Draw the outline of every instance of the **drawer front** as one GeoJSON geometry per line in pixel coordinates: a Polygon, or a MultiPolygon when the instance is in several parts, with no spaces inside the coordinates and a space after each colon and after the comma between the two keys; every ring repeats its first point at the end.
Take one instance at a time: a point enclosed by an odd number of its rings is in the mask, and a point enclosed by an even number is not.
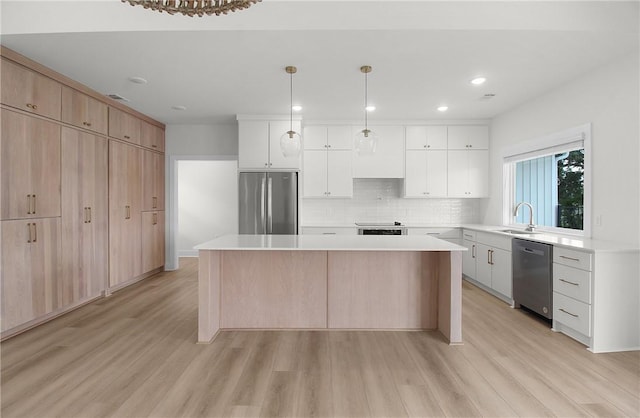
{"type": "Polygon", "coordinates": [[[463,240],[476,241],[476,235],[477,235],[476,231],[468,230],[463,230],[463,240]]]}
{"type": "Polygon", "coordinates": [[[484,244],[494,248],[499,248],[511,252],[512,248],[512,238],[507,236],[496,234],[480,232],[476,232],[476,241],[484,244]]]}
{"type": "Polygon", "coordinates": [[[560,293],[588,304],[591,304],[591,272],[570,267],[561,264],[553,263],[553,290],[560,293]]]}
{"type": "Polygon", "coordinates": [[[427,235],[442,239],[460,239],[462,235],[459,228],[439,228],[435,227],[433,228],[429,227],[419,228],[413,228],[409,227],[408,230],[408,235],[427,235]]]}
{"type": "Polygon", "coordinates": [[[587,336],[591,337],[591,305],[584,303],[568,297],[557,292],[553,292],[553,319],[587,336]]]}
{"type": "Polygon", "coordinates": [[[553,262],[564,265],[577,268],[588,271],[592,271],[592,261],[593,255],[590,253],[572,250],[560,247],[553,247],[553,262]]]}
{"type": "Polygon", "coordinates": [[[302,234],[307,235],[357,235],[357,228],[353,227],[302,227],[302,234]]]}

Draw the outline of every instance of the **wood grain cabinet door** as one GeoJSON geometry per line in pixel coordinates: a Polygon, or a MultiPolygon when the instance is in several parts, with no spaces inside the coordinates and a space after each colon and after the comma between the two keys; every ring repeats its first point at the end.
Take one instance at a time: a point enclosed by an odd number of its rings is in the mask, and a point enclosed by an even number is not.
{"type": "Polygon", "coordinates": [[[134,116],[113,107],[109,107],[109,118],[108,135],[111,137],[116,138],[135,144],[140,145],[140,141],[141,121],[134,116]]]}
{"type": "Polygon", "coordinates": [[[1,215],[3,220],[60,216],[60,126],[45,120],[2,109],[2,117],[0,159],[2,174],[0,182],[2,200],[0,204],[1,215]]]}
{"type": "Polygon", "coordinates": [[[61,110],[61,84],[51,79],[33,71],[29,70],[6,59],[2,59],[0,72],[2,72],[0,93],[2,103],[22,110],[54,119],[60,120],[61,110]]]}
{"type": "Polygon", "coordinates": [[[159,210],[164,210],[165,186],[164,167],[164,154],[149,151],[141,150],[143,162],[142,173],[143,180],[142,187],[142,211],[159,210]]]}
{"type": "Polygon", "coordinates": [[[60,288],[60,218],[41,218],[43,219],[0,221],[1,257],[0,282],[2,286],[1,307],[2,332],[52,312],[61,307],[60,288]]]}
{"type": "Polygon", "coordinates": [[[62,121],[72,125],[106,135],[108,130],[108,105],[66,86],[62,88],[62,121]]]}
{"type": "Polygon", "coordinates": [[[140,144],[144,147],[160,152],[164,152],[165,148],[164,143],[164,130],[159,127],[144,121],[141,121],[141,129],[140,144]]]}
{"type": "Polygon", "coordinates": [[[142,257],[143,273],[151,271],[164,265],[164,251],[165,247],[164,234],[164,211],[156,211],[152,212],[142,212],[142,257]]]}
{"type": "Polygon", "coordinates": [[[108,144],[105,138],[70,128],[63,127],[62,132],[62,291],[62,303],[67,305],[98,295],[106,288],[108,281],[108,144]]]}

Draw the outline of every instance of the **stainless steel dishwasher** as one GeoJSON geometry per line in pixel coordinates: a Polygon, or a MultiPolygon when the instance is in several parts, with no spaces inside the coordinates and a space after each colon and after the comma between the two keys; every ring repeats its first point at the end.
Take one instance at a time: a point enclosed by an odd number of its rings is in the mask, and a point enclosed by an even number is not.
{"type": "Polygon", "coordinates": [[[552,245],[514,238],[512,244],[513,288],[514,307],[524,306],[548,319],[552,319],[552,245]]]}

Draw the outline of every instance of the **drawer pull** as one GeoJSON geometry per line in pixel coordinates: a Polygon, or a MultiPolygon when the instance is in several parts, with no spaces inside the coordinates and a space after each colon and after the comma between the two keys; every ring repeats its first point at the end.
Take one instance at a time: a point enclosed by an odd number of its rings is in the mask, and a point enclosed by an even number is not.
{"type": "Polygon", "coordinates": [[[84,121],[83,124],[85,126],[90,127],[91,125],[91,123],[89,122],[84,121]]]}
{"type": "Polygon", "coordinates": [[[571,316],[576,318],[580,316],[576,314],[572,314],[572,313],[565,310],[561,308],[559,310],[562,312],[567,314],[571,316]]]}
{"type": "Polygon", "coordinates": [[[566,256],[562,255],[561,255],[558,257],[565,259],[577,262],[581,261],[579,260],[581,259],[566,256]]]}
{"type": "Polygon", "coordinates": [[[27,103],[26,106],[27,107],[34,110],[37,110],[37,105],[29,103],[27,103]]]}
{"type": "Polygon", "coordinates": [[[126,139],[130,139],[130,136],[126,135],[124,135],[125,140],[126,139]]]}
{"type": "Polygon", "coordinates": [[[465,237],[473,238],[473,235],[469,234],[464,234],[465,237]]]}
{"type": "Polygon", "coordinates": [[[565,280],[565,279],[560,278],[559,281],[572,285],[577,286],[579,286],[579,283],[577,283],[565,280]]]}

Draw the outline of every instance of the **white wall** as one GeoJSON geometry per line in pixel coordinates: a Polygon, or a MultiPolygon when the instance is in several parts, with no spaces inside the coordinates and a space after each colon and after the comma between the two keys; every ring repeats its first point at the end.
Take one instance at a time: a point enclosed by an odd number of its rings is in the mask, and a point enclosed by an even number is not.
{"type": "Polygon", "coordinates": [[[178,256],[197,256],[197,251],[192,249],[195,245],[205,242],[218,235],[238,233],[238,200],[237,179],[237,161],[219,161],[181,160],[177,162],[178,204],[178,217],[177,246],[178,256]]]}
{"type": "Polygon", "coordinates": [[[638,51],[613,62],[495,118],[491,126],[490,161],[491,173],[490,198],[485,202],[483,220],[487,224],[501,225],[503,192],[502,179],[502,158],[504,149],[516,143],[530,140],[580,125],[592,123],[592,235],[593,239],[612,240],[640,246],[640,146],[639,111],[640,68],[638,51]],[[595,225],[594,220],[601,218],[601,225],[595,225]]]}

